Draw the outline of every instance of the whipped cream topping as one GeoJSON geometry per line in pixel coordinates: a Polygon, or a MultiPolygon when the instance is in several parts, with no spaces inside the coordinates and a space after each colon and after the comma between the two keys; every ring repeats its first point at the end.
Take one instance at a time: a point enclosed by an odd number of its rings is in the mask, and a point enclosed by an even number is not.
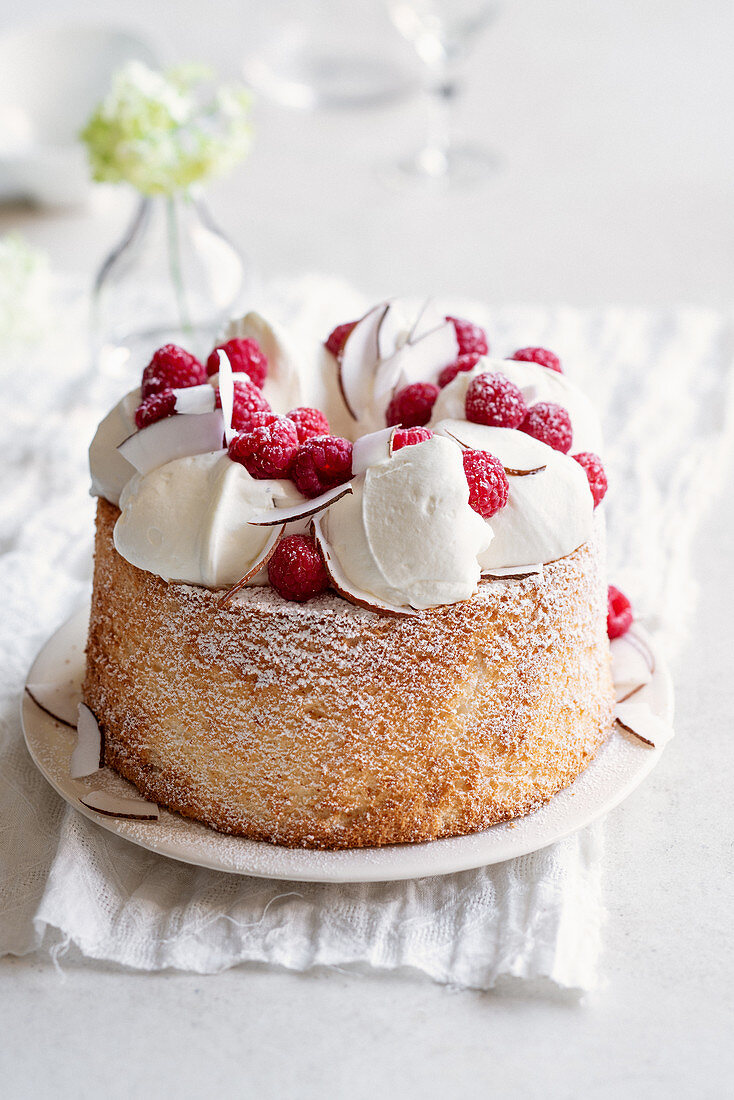
{"type": "MultiPolygon", "coordinates": [[[[231,321],[226,328],[220,342],[238,338],[252,339],[257,343],[268,361],[268,368],[262,392],[275,412],[284,413],[304,403],[303,383],[303,373],[283,331],[253,310],[241,318],[231,321]]],[[[242,380],[243,376],[234,371],[233,376],[235,381],[242,380]]]]}
{"type": "Polygon", "coordinates": [[[368,467],[364,475],[353,480],[353,493],[331,506],[322,521],[323,531],[345,577],[360,591],[372,597],[377,602],[422,609],[467,599],[476,591],[480,576],[478,557],[492,541],[492,529],[470,506],[460,447],[448,438],[436,436],[419,444],[403,448],[394,455],[368,467]]]}
{"type": "MultiPolygon", "coordinates": [[[[239,464],[231,461],[224,450],[176,459],[144,475],[136,474],[123,488],[120,499],[121,514],[113,530],[116,550],[129,562],[166,580],[215,587],[235,584],[245,575],[261,556],[274,536],[273,528],[252,525],[248,520],[255,514],[302,498],[290,483],[273,480],[256,480],[239,464]]],[[[255,578],[249,583],[267,583],[264,569],[260,578],[255,578]]]]}
{"type": "Polygon", "coordinates": [[[120,495],[124,487],[135,473],[135,469],[119,452],[116,447],[136,431],[135,412],[141,401],[141,392],[138,388],[125,395],[100,423],[89,448],[89,461],[92,484],[90,490],[91,496],[102,496],[115,505],[119,504],[120,495]]]}
{"type": "MultiPolygon", "coordinates": [[[[381,303],[362,318],[347,341],[348,352],[337,361],[321,344],[296,361],[281,330],[253,312],[231,324],[221,338],[246,337],[256,340],[270,363],[263,393],[280,415],[301,404],[320,408],[328,417],[332,433],[361,440],[354,453],[353,492],[322,510],[316,531],[347,592],[379,608],[415,610],[458,602],[475,594],[481,575],[532,569],[571,553],[592,535],[593,503],[584,470],[572,459],[519,431],[476,425],[465,420],[465,395],[471,380],[486,371],[499,371],[520,387],[528,404],[553,400],[568,409],[573,427],[572,453],[601,450],[601,429],[590,401],[562,375],[534,363],[483,358],[472,371],[460,373],[438,396],[432,418],[433,438],[390,454],[391,431],[385,428],[385,410],[395,390],[417,380],[433,381],[457,353],[455,330],[431,302],[418,311],[398,300],[381,303]],[[509,477],[509,503],[488,521],[470,508],[461,445],[492,452],[510,470],[544,469],[536,474],[509,477]]],[[[261,526],[249,520],[273,509],[305,501],[290,481],[256,480],[222,450],[176,458],[141,476],[116,448],[135,431],[134,415],[142,397],[139,388],[128,393],[102,421],[90,447],[91,489],[123,510],[115,529],[115,546],[129,562],[169,580],[214,587],[233,585],[252,570],[251,583],[267,583],[267,571],[261,567],[281,531],[281,525],[261,526]]],[[[177,412],[194,416],[212,405],[204,385],[177,392],[177,412]]],[[[287,534],[310,531],[311,515],[287,523],[287,534]]]]}
{"type": "Polygon", "coordinates": [[[459,373],[450,384],[441,390],[434,406],[430,423],[432,427],[443,420],[459,420],[465,418],[465,397],[471,381],[482,373],[502,373],[521,390],[528,406],[541,402],[553,402],[566,408],[571,420],[573,435],[571,453],[587,451],[602,454],[602,434],[599,419],[589,399],[562,374],[535,363],[510,360],[500,360],[484,357],[469,371],[459,373]]]}
{"type": "MultiPolygon", "coordinates": [[[[268,360],[268,372],[262,389],[274,412],[282,415],[299,406],[315,407],[327,417],[332,435],[353,439],[355,425],[344,403],[333,358],[320,341],[314,346],[301,350],[298,356],[294,353],[287,336],[280,327],[271,323],[256,312],[251,312],[241,318],[230,322],[222,335],[221,342],[234,338],[250,338],[257,342],[268,360]]],[[[233,372],[233,381],[244,381],[248,375],[233,372]]],[[[218,385],[218,374],[208,380],[214,385],[218,385]]]]}
{"type": "Polygon", "coordinates": [[[520,431],[479,425],[462,420],[444,420],[435,426],[435,431],[453,436],[472,449],[485,450],[496,456],[507,469],[528,470],[546,466],[541,472],[524,476],[508,476],[509,492],[507,505],[487,521],[494,534],[493,542],[478,556],[482,572],[543,564],[556,560],[572,552],[589,539],[592,532],[593,502],[585,472],[575,460],[520,431]]]}

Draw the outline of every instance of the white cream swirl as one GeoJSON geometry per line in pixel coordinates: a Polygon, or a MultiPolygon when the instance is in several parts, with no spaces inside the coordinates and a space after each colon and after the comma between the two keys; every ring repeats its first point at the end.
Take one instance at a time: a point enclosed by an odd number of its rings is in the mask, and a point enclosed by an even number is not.
{"type": "Polygon", "coordinates": [[[458,420],[465,418],[465,400],[467,391],[472,380],[481,374],[489,372],[503,374],[521,390],[528,406],[541,402],[552,402],[562,405],[569,413],[573,430],[572,453],[591,451],[598,454],[602,452],[602,434],[599,419],[589,399],[564,375],[535,363],[510,360],[499,360],[482,358],[472,370],[459,373],[440,393],[434,406],[430,423],[432,427],[441,421],[449,419],[458,420]]]}
{"type": "Polygon", "coordinates": [[[117,506],[123,488],[135,473],[135,469],[120,453],[116,447],[136,431],[135,412],[141,400],[141,392],[139,388],[125,395],[100,423],[89,448],[89,463],[92,484],[90,490],[91,496],[101,496],[117,506]]]}
{"type": "Polygon", "coordinates": [[[460,447],[450,439],[436,436],[424,442],[398,450],[393,456],[375,464],[353,482],[353,493],[332,505],[322,521],[325,536],[346,580],[356,589],[380,603],[423,609],[467,599],[476,591],[480,575],[478,556],[489,547],[493,531],[468,504],[468,490],[460,447]]]}
{"type": "Polygon", "coordinates": [[[454,436],[470,448],[487,451],[497,457],[507,469],[529,470],[544,466],[541,472],[525,476],[508,476],[509,492],[507,504],[488,521],[494,534],[491,545],[478,556],[482,572],[514,567],[534,566],[556,560],[572,552],[589,539],[592,531],[593,501],[585,471],[574,459],[517,430],[484,426],[461,420],[445,420],[436,425],[435,431],[454,436]]]}
{"type": "Polygon", "coordinates": [[[137,474],[125,485],[120,498],[121,514],[114,528],[114,543],[119,554],[133,565],[171,581],[214,587],[234,584],[249,571],[263,553],[274,534],[273,528],[256,526],[248,522],[255,513],[302,498],[291,484],[275,480],[255,480],[240,464],[230,460],[224,450],[173,460],[143,476],[137,474]]]}

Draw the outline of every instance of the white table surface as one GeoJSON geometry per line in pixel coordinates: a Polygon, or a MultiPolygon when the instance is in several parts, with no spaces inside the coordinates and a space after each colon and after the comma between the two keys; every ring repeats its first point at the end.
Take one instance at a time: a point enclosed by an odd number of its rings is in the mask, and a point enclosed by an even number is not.
{"type": "MultiPolygon", "coordinates": [[[[734,759],[730,655],[734,650],[734,485],[730,486],[699,534],[701,601],[687,649],[677,663],[677,736],[651,779],[608,819],[605,861],[606,924],[602,988],[580,1004],[547,988],[510,985],[490,995],[450,991],[410,974],[390,977],[329,972],[299,976],[247,967],[210,977],[126,973],[92,963],[64,960],[62,978],[46,958],[5,959],[0,965],[0,1078],[4,1097],[124,1097],[154,1091],[163,1096],[350,1097],[719,1097],[732,1094],[734,989],[731,938],[731,776],[734,759]]],[[[421,116],[416,105],[356,114],[298,115],[260,105],[257,142],[250,161],[211,192],[212,211],[267,276],[329,269],[378,294],[439,291],[495,301],[668,304],[695,302],[729,310],[734,282],[732,106],[734,10],[728,0],[595,0],[506,0],[502,15],[467,67],[471,85],[462,116],[463,128],[492,140],[504,159],[502,171],[479,190],[450,197],[390,193],[376,179],[375,164],[397,153],[421,116]]],[[[92,271],[121,230],[127,205],[117,194],[101,193],[90,209],[55,212],[0,208],[0,233],[14,227],[50,251],[55,267],[92,271]]],[[[232,70],[247,22],[222,0],[207,3],[129,0],[126,19],[168,39],[169,53],[208,58],[232,70]]],[[[0,29],[42,12],[123,19],[110,0],[1,0],[0,29]]]]}

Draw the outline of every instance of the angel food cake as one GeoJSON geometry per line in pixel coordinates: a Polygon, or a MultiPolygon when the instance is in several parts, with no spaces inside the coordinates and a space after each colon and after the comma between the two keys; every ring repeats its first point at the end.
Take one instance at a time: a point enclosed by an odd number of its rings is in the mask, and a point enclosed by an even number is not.
{"type": "Polygon", "coordinates": [[[141,387],[126,396],[101,423],[90,449],[93,491],[98,497],[95,569],[84,698],[102,731],[105,761],[152,801],[226,832],[285,845],[332,849],[421,841],[474,832],[537,808],[580,775],[607,737],[613,721],[601,500],[606,490],[599,426],[589,402],[567,379],[556,356],[542,348],[523,348],[508,359],[490,359],[486,333],[469,321],[445,316],[430,303],[413,312],[391,300],[336,328],[318,349],[291,351],[283,335],[254,313],[233,324],[204,364],[173,344],[158,350],[144,371],[141,387]]]}

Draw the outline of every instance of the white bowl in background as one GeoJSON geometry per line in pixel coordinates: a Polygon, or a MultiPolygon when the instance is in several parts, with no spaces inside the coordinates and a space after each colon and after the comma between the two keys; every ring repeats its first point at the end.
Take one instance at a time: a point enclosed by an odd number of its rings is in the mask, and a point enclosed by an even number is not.
{"type": "Polygon", "coordinates": [[[132,32],[113,27],[68,24],[21,28],[0,36],[0,200],[27,198],[45,205],[66,205],[85,201],[90,191],[90,177],[84,150],[77,136],[97,103],[107,92],[113,71],[132,58],[156,65],[156,55],[150,44],[132,32]]]}

